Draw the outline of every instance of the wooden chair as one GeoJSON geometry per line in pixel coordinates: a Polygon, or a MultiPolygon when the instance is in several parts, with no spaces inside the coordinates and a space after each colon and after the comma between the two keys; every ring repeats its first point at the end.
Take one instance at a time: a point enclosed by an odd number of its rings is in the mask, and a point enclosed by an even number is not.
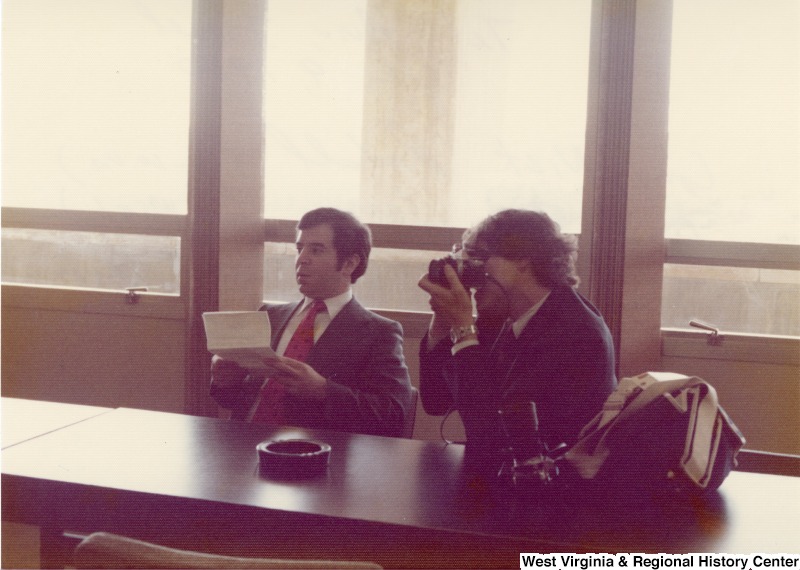
{"type": "Polygon", "coordinates": [[[74,551],[73,567],[80,569],[187,569],[309,569],[314,570],[329,569],[381,570],[381,565],[365,562],[322,560],[298,560],[234,557],[170,548],[105,532],[97,532],[84,537],[74,551]]]}
{"type": "Polygon", "coordinates": [[[413,436],[419,393],[418,389],[413,386],[411,387],[412,393],[411,404],[408,416],[407,415],[405,424],[403,430],[403,437],[411,439],[413,436]]]}

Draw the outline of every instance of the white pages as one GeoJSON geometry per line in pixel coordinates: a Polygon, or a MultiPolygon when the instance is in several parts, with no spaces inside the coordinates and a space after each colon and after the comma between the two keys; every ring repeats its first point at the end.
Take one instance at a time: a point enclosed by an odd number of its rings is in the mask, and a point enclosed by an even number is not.
{"type": "Polygon", "coordinates": [[[203,318],[207,341],[207,349],[214,354],[224,359],[233,361],[244,368],[255,370],[268,370],[269,366],[263,360],[268,359],[279,359],[270,346],[271,330],[268,314],[264,311],[224,311],[203,313],[203,318]]]}

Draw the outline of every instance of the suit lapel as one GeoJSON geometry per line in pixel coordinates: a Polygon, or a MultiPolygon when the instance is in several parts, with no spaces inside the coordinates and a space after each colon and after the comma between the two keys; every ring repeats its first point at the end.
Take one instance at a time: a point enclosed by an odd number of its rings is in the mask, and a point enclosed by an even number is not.
{"type": "Polygon", "coordinates": [[[513,384],[510,379],[519,366],[525,367],[534,353],[538,350],[538,345],[545,341],[548,336],[552,334],[559,311],[563,310],[563,299],[561,290],[554,289],[546,300],[526,325],[518,338],[510,342],[511,347],[507,349],[511,356],[505,356],[510,361],[502,384],[504,392],[513,384]]]}
{"type": "Polygon", "coordinates": [[[548,335],[557,334],[568,334],[569,330],[563,330],[565,326],[569,326],[573,319],[577,317],[575,301],[574,301],[576,293],[569,287],[557,287],[551,291],[550,295],[530,321],[519,338],[526,337],[527,346],[537,343],[541,339],[548,335]]]}
{"type": "MultiPolygon", "coordinates": [[[[353,338],[353,331],[360,326],[361,317],[365,311],[354,297],[342,309],[330,323],[309,354],[305,362],[316,369],[330,361],[327,355],[336,354],[353,338]]],[[[276,350],[282,335],[291,317],[301,304],[302,300],[297,302],[272,306],[268,309],[270,317],[272,338],[271,343],[272,349],[276,350]]]]}
{"type": "Polygon", "coordinates": [[[310,365],[316,369],[316,365],[323,366],[329,361],[328,355],[336,355],[354,338],[353,331],[359,326],[360,316],[364,310],[354,297],[342,309],[330,323],[322,335],[311,350],[306,361],[310,365]]]}
{"type": "Polygon", "coordinates": [[[271,332],[271,346],[273,350],[276,350],[283,332],[292,316],[302,302],[302,300],[293,303],[278,305],[271,307],[268,311],[270,316],[271,332]]]}
{"type": "Polygon", "coordinates": [[[533,316],[521,332],[517,342],[528,348],[535,346],[548,331],[553,320],[553,308],[556,304],[552,292],[549,298],[544,302],[537,312],[533,316]]]}
{"type": "MultiPolygon", "coordinates": [[[[508,397],[517,384],[514,380],[518,374],[524,373],[535,354],[538,346],[549,332],[553,319],[553,305],[558,303],[552,303],[553,298],[552,293],[521,332],[519,337],[508,342],[504,351],[500,350],[499,353],[505,352],[503,357],[506,363],[501,367],[498,363],[498,369],[503,371],[499,383],[503,400],[508,397]]],[[[502,357],[498,353],[498,358],[502,357]]]]}

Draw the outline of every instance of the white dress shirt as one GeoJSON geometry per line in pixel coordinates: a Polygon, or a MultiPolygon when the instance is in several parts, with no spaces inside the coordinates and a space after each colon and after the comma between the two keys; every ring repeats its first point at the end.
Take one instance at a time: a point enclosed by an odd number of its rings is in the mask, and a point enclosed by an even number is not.
{"type": "MultiPolygon", "coordinates": [[[[539,310],[549,296],[549,292],[525,313],[512,323],[511,326],[516,339],[518,338],[531,319],[539,310]]],[[[456,344],[451,348],[452,356],[464,348],[479,344],[478,340],[474,338],[467,339],[456,344]]]]}
{"type": "MultiPolygon", "coordinates": [[[[327,308],[327,312],[321,312],[316,315],[314,326],[314,342],[316,343],[333,319],[353,297],[352,289],[349,289],[340,295],[327,299],[323,300],[327,308]]],[[[305,316],[314,300],[313,299],[305,298],[299,309],[293,314],[284,330],[276,350],[276,354],[283,355],[294,333],[305,316]]]]}

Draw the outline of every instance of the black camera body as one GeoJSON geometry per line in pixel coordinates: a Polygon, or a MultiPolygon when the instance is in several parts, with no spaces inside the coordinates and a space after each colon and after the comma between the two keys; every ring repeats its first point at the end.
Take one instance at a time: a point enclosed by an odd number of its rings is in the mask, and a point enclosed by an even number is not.
{"type": "Polygon", "coordinates": [[[428,279],[432,282],[441,286],[449,288],[449,283],[444,271],[446,265],[452,266],[465,289],[477,288],[483,285],[486,280],[486,275],[482,263],[462,259],[459,254],[455,254],[439,259],[432,260],[429,264],[428,275],[428,279]]]}

